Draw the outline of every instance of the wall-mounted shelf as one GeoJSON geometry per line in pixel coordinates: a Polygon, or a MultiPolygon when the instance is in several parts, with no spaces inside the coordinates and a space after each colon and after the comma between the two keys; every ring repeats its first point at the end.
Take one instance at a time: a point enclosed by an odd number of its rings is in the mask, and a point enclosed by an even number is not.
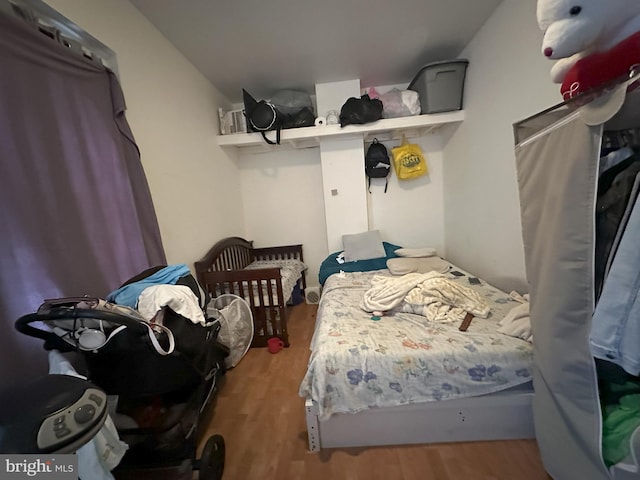
{"type": "MultiPolygon", "coordinates": [[[[218,146],[239,148],[250,153],[274,151],[278,149],[288,148],[308,148],[318,146],[321,138],[338,137],[344,137],[356,135],[362,136],[366,142],[375,136],[382,141],[402,138],[403,134],[409,137],[417,137],[425,135],[445,125],[463,122],[465,115],[464,110],[450,112],[386,119],[362,125],[349,125],[342,128],[338,125],[315,126],[281,130],[281,145],[268,145],[259,133],[246,133],[226,135],[218,135],[217,140],[218,146]]],[[[275,139],[275,132],[270,132],[266,135],[271,139],[275,139]]]]}

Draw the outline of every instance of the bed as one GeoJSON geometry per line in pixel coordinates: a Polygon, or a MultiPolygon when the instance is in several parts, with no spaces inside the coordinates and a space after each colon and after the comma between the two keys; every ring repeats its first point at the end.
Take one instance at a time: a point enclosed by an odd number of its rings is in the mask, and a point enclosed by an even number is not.
{"type": "Polygon", "coordinates": [[[287,327],[287,306],[301,302],[306,285],[304,258],[301,245],[254,248],[252,242],[239,237],[227,237],[217,242],[202,259],[194,263],[197,279],[213,298],[226,294],[234,294],[243,297],[250,305],[253,314],[254,332],[252,347],[265,347],[269,338],[276,337],[281,339],[285,346],[289,346],[287,327]]]}
{"type": "MultiPolygon", "coordinates": [[[[532,345],[527,341],[497,332],[498,322],[519,304],[514,297],[480,280],[480,285],[470,285],[468,273],[447,264],[446,273],[437,274],[456,285],[472,288],[486,303],[490,310],[487,318],[473,317],[466,331],[460,331],[460,321],[429,322],[425,316],[400,311],[407,306],[397,308],[379,318],[361,309],[362,300],[374,280],[393,276],[388,269],[359,272],[356,266],[342,264],[342,272],[331,274],[325,279],[312,342],[308,368],[298,393],[304,398],[310,451],[338,447],[527,438],[534,438],[531,404],[532,396],[531,377],[532,345]]],[[[394,259],[396,247],[385,245],[387,256],[394,259]]],[[[330,264],[336,260],[332,253],[323,264],[330,264]]]]}

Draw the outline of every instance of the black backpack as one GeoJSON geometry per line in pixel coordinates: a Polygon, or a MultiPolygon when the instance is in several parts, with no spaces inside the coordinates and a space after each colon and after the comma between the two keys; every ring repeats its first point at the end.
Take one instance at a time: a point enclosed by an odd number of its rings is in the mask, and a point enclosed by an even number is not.
{"type": "Polygon", "coordinates": [[[370,193],[371,178],[386,178],[385,189],[385,193],[387,192],[388,180],[388,176],[391,170],[391,163],[385,146],[378,142],[377,138],[375,138],[369,147],[365,156],[365,172],[368,178],[368,188],[370,193]]]}

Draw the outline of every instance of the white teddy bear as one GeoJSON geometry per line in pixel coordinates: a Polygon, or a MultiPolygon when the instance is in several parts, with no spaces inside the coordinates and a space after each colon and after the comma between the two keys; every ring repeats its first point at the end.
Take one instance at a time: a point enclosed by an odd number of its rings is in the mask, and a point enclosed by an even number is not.
{"type": "Polygon", "coordinates": [[[542,53],[548,58],[557,60],[551,70],[551,77],[554,83],[563,83],[566,74],[581,59],[598,52],[605,52],[640,30],[640,0],[537,0],[537,18],[539,27],[544,31],[542,53]]]}

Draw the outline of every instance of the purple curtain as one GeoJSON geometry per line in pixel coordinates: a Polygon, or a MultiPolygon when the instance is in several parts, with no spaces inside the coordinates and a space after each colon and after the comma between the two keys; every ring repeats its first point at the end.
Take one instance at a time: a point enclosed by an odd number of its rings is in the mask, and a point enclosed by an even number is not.
{"type": "Polygon", "coordinates": [[[35,311],[44,299],[88,294],[103,297],[129,278],[151,266],[166,263],[155,212],[137,147],[124,115],[125,103],[118,81],[111,71],[51,39],[23,20],[0,12],[0,172],[3,180],[0,189],[0,262],[0,317],[6,332],[0,336],[0,378],[4,381],[20,381],[30,375],[47,372],[46,355],[41,341],[24,336],[14,330],[14,322],[21,315],[35,311]]]}

